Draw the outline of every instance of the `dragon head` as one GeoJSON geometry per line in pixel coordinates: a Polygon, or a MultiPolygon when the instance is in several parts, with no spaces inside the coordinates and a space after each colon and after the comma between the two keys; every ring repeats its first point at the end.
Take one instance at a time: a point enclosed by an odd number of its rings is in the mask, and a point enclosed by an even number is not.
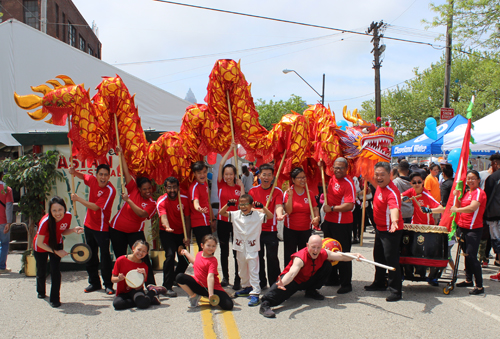
{"type": "Polygon", "coordinates": [[[355,108],[352,115],[345,105],[343,112],[344,118],[348,121],[353,122],[354,126],[346,128],[346,131],[336,130],[340,138],[341,145],[345,157],[350,159],[359,158],[368,158],[372,160],[379,161],[389,162],[391,157],[390,146],[394,139],[394,130],[390,127],[384,127],[378,128],[373,124],[362,119],[355,108]]]}

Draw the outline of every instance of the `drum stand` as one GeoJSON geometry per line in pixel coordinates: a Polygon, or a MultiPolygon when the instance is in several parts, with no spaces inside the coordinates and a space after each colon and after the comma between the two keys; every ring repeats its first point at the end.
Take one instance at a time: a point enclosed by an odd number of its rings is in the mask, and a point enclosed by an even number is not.
{"type": "Polygon", "coordinates": [[[462,248],[464,244],[464,240],[462,238],[462,234],[459,236],[457,236],[457,242],[458,246],[455,261],[455,265],[451,281],[449,282],[443,290],[443,293],[447,295],[454,289],[456,281],[457,281],[459,266],[461,252],[463,248],[462,248]]]}

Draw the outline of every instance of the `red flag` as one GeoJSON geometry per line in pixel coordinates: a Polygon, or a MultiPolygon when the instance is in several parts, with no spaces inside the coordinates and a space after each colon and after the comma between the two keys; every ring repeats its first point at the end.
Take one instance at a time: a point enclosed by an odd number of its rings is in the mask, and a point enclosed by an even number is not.
{"type": "Polygon", "coordinates": [[[459,215],[455,213],[451,213],[450,208],[457,205],[457,201],[461,201],[462,197],[463,197],[468,167],[467,169],[469,157],[469,148],[471,136],[471,119],[469,118],[462,145],[460,158],[451,192],[450,199],[448,200],[446,208],[439,225],[447,227],[451,232],[450,236],[454,234],[459,220],[459,215]],[[458,197],[453,194],[454,190],[458,190],[462,193],[458,197]]]}

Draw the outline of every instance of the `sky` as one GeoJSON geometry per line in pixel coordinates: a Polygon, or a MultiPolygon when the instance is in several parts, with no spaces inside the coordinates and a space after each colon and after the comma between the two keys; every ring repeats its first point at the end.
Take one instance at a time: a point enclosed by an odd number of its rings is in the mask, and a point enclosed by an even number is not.
{"type": "MultiPolygon", "coordinates": [[[[300,96],[309,104],[317,103],[321,98],[294,73],[283,74],[283,69],[293,69],[321,94],[322,88],[322,75],[326,75],[325,94],[325,106],[330,105],[339,119],[344,105],[350,110],[361,109],[361,102],[374,98],[374,75],[371,37],[223,13],[147,0],[72,0],[90,25],[96,21],[102,46],[102,60],[184,99],[190,87],[199,103],[203,103],[210,72],[217,58],[241,60],[241,68],[248,82],[252,83],[253,99],[286,100],[293,94],[300,96]]],[[[393,88],[414,77],[414,68],[423,70],[439,60],[443,53],[444,41],[435,40],[445,29],[441,27],[426,30],[422,19],[430,20],[437,14],[430,10],[428,0],[363,0],[353,1],[319,0],[300,1],[294,0],[210,0],[177,0],[190,4],[347,30],[365,32],[372,21],[383,21],[388,24],[384,36],[435,44],[431,46],[383,39],[386,49],[382,56],[381,89],[393,88]]],[[[438,5],[444,1],[433,1],[438,5]]]]}

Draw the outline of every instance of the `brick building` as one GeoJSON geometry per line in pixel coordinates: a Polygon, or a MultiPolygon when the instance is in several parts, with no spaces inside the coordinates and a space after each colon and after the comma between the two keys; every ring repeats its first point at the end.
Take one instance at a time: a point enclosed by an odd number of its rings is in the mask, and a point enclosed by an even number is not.
{"type": "Polygon", "coordinates": [[[85,52],[101,60],[101,50],[102,46],[94,30],[90,28],[86,21],[71,0],[0,0],[0,13],[4,14],[0,18],[0,22],[13,18],[28,25],[85,52]]]}

